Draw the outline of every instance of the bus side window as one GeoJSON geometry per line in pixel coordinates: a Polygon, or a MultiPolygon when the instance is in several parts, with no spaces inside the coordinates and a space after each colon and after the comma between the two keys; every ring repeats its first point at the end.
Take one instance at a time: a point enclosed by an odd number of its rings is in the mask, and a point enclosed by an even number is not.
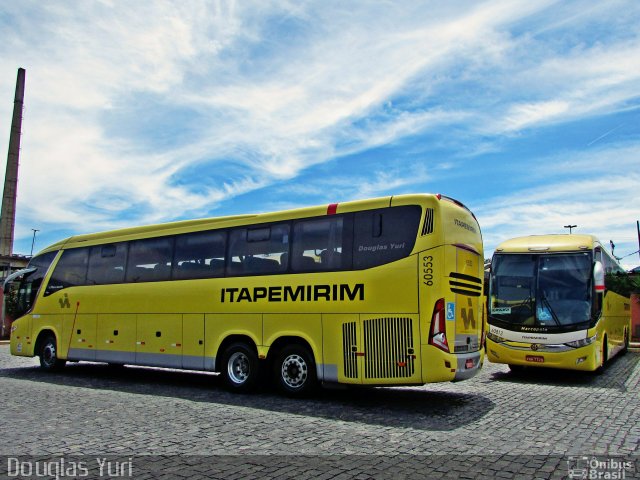
{"type": "Polygon", "coordinates": [[[127,243],[122,243],[93,246],[90,252],[87,279],[87,284],[91,285],[112,284],[124,283],[125,273],[125,264],[127,252],[127,243]]]}
{"type": "Polygon", "coordinates": [[[289,224],[284,223],[251,228],[240,228],[231,231],[229,235],[229,246],[228,275],[245,275],[281,273],[287,270],[288,266],[289,240],[289,224]]]}
{"type": "Polygon", "coordinates": [[[132,241],[129,246],[129,255],[126,272],[126,282],[131,283],[141,282],[164,281],[170,280],[173,254],[173,237],[160,237],[141,240],[132,241]]]}
{"type": "Polygon", "coordinates": [[[224,275],[224,264],[226,241],[226,232],[222,231],[204,231],[176,236],[175,252],[172,277],[174,280],[179,279],[191,279],[220,277],[224,275]]]}
{"type": "Polygon", "coordinates": [[[328,218],[304,220],[296,222],[294,226],[293,255],[291,266],[293,271],[300,272],[333,270],[342,269],[343,237],[343,229],[344,219],[342,215],[328,218]]]}
{"type": "Polygon", "coordinates": [[[71,249],[63,251],[62,255],[55,268],[45,291],[45,295],[50,295],[62,289],[86,284],[86,280],[89,252],[89,247],[85,248],[71,249]]]}

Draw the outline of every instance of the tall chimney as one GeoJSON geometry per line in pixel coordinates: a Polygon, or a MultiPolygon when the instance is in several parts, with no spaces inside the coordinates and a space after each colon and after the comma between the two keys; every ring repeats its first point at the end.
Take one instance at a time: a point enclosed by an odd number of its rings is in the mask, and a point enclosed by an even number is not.
{"type": "Polygon", "coordinates": [[[10,135],[9,147],[6,168],[2,205],[0,213],[0,255],[9,256],[13,254],[13,248],[16,204],[18,173],[21,132],[25,79],[25,70],[22,68],[18,68],[13,114],[10,135]]]}

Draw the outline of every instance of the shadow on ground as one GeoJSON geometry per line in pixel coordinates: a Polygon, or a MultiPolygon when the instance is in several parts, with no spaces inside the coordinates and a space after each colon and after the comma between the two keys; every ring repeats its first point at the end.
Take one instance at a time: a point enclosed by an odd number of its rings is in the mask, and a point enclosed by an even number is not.
{"type": "Polygon", "coordinates": [[[573,371],[539,367],[526,367],[518,371],[504,371],[492,373],[490,378],[495,381],[528,384],[583,387],[588,388],[610,388],[625,391],[630,387],[627,383],[633,374],[640,361],[640,352],[628,352],[623,355],[619,355],[610,360],[602,371],[594,372],[573,371]]]}
{"type": "Polygon", "coordinates": [[[268,389],[252,394],[240,394],[228,392],[223,388],[221,380],[214,374],[157,369],[131,366],[116,368],[101,364],[83,363],[70,363],[61,372],[51,373],[43,371],[38,367],[0,369],[0,380],[4,378],[72,387],[123,392],[131,394],[161,396],[215,404],[232,405],[276,412],[384,426],[411,428],[423,430],[450,431],[477,421],[489,412],[494,406],[490,399],[480,394],[439,391],[430,391],[428,387],[359,388],[335,390],[331,389],[321,389],[312,396],[302,399],[293,399],[281,396],[268,389]]]}

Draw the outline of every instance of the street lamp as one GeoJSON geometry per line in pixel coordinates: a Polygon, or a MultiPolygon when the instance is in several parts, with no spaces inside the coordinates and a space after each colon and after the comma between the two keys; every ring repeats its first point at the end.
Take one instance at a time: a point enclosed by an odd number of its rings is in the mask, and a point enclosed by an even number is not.
{"type": "Polygon", "coordinates": [[[572,232],[572,228],[576,228],[578,226],[576,225],[565,225],[564,228],[568,228],[569,230],[570,235],[572,232]]]}
{"type": "Polygon", "coordinates": [[[35,243],[36,232],[40,231],[37,229],[32,229],[33,233],[33,236],[31,250],[31,254],[29,255],[33,256],[33,251],[35,243]]]}

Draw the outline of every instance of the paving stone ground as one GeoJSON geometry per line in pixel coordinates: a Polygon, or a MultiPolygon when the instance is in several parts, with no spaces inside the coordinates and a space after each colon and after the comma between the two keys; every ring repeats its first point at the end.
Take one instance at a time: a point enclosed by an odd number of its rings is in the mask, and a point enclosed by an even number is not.
{"type": "Polygon", "coordinates": [[[458,383],[432,384],[420,387],[324,390],[305,400],[289,399],[267,390],[249,396],[226,392],[216,375],[134,367],[115,369],[99,364],[68,364],[60,374],[40,371],[37,359],[10,356],[8,345],[0,345],[0,402],[2,414],[0,441],[0,478],[37,478],[35,467],[47,468],[53,479],[57,470],[74,467],[78,478],[127,478],[294,478],[298,479],[441,478],[565,478],[596,474],[608,479],[614,473],[638,479],[640,466],[640,353],[630,352],[612,361],[601,375],[571,372],[538,370],[514,376],[505,365],[487,363],[476,378],[458,383]]]}

